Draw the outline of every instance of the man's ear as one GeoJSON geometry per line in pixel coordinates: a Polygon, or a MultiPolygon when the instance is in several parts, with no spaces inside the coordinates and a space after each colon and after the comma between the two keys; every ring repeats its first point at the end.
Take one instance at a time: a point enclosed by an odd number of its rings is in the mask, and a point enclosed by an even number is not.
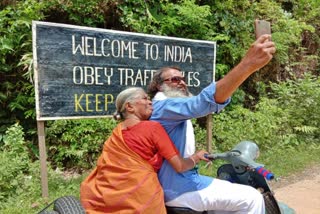
{"type": "Polygon", "coordinates": [[[157,87],[158,91],[162,91],[162,85],[157,85],[157,87]]]}

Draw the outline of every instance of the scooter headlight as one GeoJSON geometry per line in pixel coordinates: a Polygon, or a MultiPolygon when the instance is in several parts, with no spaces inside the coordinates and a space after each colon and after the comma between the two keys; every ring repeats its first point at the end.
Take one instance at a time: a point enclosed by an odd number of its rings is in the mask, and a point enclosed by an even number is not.
{"type": "Polygon", "coordinates": [[[237,150],[241,152],[242,156],[248,159],[255,160],[259,157],[260,153],[259,150],[259,146],[258,148],[257,144],[252,141],[241,141],[239,144],[238,143],[234,149],[235,150],[237,150]]]}

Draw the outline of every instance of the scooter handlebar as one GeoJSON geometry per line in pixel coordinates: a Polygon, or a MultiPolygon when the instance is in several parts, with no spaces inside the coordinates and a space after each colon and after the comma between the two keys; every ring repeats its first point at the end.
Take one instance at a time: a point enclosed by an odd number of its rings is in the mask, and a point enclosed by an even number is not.
{"type": "Polygon", "coordinates": [[[234,157],[238,158],[242,158],[240,157],[241,153],[238,151],[231,151],[229,152],[221,153],[205,154],[204,157],[210,160],[214,160],[219,159],[225,160],[229,162],[232,162],[232,160],[234,157]]]}
{"type": "Polygon", "coordinates": [[[226,153],[218,153],[216,154],[204,154],[204,157],[210,160],[223,159],[227,158],[228,156],[228,154],[226,153]]]}
{"type": "Polygon", "coordinates": [[[230,161],[234,164],[231,160],[230,157],[232,157],[234,155],[238,158],[238,165],[245,166],[251,169],[253,169],[259,174],[266,178],[267,180],[271,180],[275,178],[274,174],[271,172],[265,169],[262,165],[246,159],[246,160],[239,161],[241,158],[236,152],[232,153],[228,152],[230,153],[223,153],[209,154],[205,154],[204,157],[210,160],[223,159],[230,161]]]}
{"type": "Polygon", "coordinates": [[[266,178],[267,180],[271,180],[274,179],[274,174],[271,172],[267,170],[263,167],[260,166],[260,167],[255,168],[255,171],[259,174],[266,178]]]}

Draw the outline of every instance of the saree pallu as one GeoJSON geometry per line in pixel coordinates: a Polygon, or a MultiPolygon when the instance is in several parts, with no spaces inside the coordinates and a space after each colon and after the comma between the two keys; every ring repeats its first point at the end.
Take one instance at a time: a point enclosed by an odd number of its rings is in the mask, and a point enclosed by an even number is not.
{"type": "Polygon", "coordinates": [[[158,179],[157,174],[149,163],[134,152],[127,146],[122,138],[121,123],[113,130],[112,134],[104,144],[103,151],[97,162],[97,166],[81,184],[81,189],[80,194],[81,202],[88,214],[109,213],[124,213],[128,214],[133,213],[155,213],[159,214],[166,213],[163,191],[158,179]]]}

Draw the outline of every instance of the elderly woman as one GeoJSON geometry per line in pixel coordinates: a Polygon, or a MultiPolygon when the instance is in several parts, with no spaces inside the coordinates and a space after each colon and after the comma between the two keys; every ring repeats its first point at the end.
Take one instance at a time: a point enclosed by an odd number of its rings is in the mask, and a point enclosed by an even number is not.
{"type": "Polygon", "coordinates": [[[182,172],[191,169],[201,160],[209,161],[204,157],[205,151],[199,151],[188,158],[181,158],[178,152],[162,126],[157,122],[148,120],[151,115],[153,110],[151,101],[145,92],[142,88],[130,88],[121,92],[117,97],[115,119],[122,120],[113,131],[112,134],[105,143],[103,149],[102,153],[98,160],[96,168],[90,174],[81,184],[81,201],[87,213],[166,213],[163,191],[157,177],[157,172],[160,168],[164,157],[177,172],[182,172]]]}

